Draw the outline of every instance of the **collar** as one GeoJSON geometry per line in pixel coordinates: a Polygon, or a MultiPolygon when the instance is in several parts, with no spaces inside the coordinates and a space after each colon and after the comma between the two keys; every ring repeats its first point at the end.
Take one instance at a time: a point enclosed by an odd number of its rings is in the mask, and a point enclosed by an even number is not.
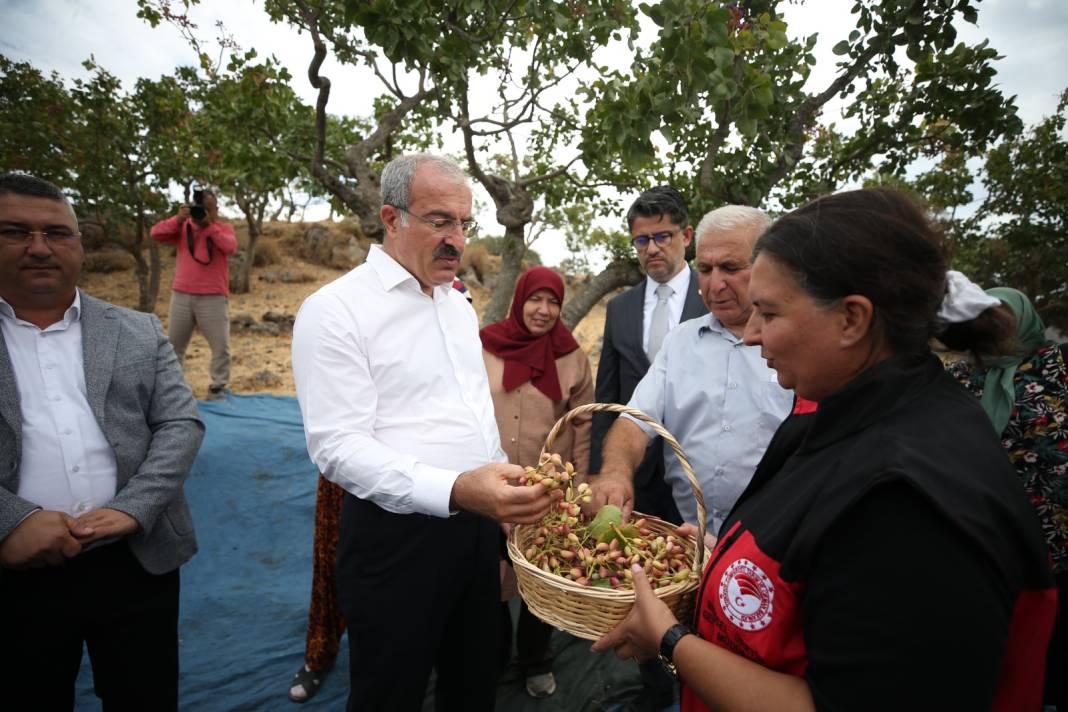
{"type": "Polygon", "coordinates": [[[810,452],[821,449],[864,429],[887,417],[900,407],[920,395],[945,373],[939,359],[932,354],[907,356],[893,356],[867,370],[833,394],[820,401],[811,426],[798,452],[810,452]]]}
{"type": "MultiPolygon", "coordinates": [[[[381,245],[373,244],[370,249],[366,261],[377,275],[382,287],[389,292],[400,285],[407,284],[416,290],[422,293],[422,289],[417,279],[406,269],[386,252],[381,245]]],[[[436,285],[432,290],[433,299],[439,300],[447,297],[449,291],[453,289],[450,282],[440,285],[436,285]]]]}
{"type": "Polygon", "coordinates": [[[711,333],[720,336],[733,344],[740,345],[744,344],[741,338],[737,336],[721,324],[711,312],[710,312],[696,319],[700,325],[698,328],[698,337],[711,333]]]}
{"type": "MultiPolygon", "coordinates": [[[[61,324],[61,328],[65,328],[71,324],[80,321],[82,312],[81,301],[81,294],[80,289],[76,287],[74,299],[71,304],[64,313],[63,317],[57,324],[61,324]]],[[[12,306],[0,296],[0,317],[7,318],[17,322],[23,321],[17,317],[12,306]]]]}
{"type": "MultiPolygon", "coordinates": [[[[683,269],[666,283],[673,289],[672,299],[680,295],[685,295],[689,288],[690,276],[690,269],[688,265],[684,264],[683,269]]],[[[647,300],[654,297],[656,288],[661,284],[647,277],[646,280],[645,297],[647,300]]]]}

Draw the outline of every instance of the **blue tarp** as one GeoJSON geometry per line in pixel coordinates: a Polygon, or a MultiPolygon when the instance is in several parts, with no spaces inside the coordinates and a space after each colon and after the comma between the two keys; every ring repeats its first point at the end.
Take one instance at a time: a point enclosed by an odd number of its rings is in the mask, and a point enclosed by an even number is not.
{"type": "MultiPolygon", "coordinates": [[[[299,707],[287,699],[288,682],[303,661],[307,608],[311,585],[311,557],[317,471],[307,457],[299,409],[294,398],[263,395],[231,396],[228,400],[200,402],[201,416],[207,427],[206,438],[185,486],[201,550],[181,571],[180,666],[180,708],[198,712],[318,709],[343,711],[347,688],[347,654],[344,641],[337,665],[314,700],[299,707]]],[[[549,699],[534,702],[522,689],[522,679],[514,667],[501,677],[498,710],[604,710],[637,692],[639,684],[635,663],[588,653],[589,643],[557,632],[552,639],[559,690],[549,699]]],[[[99,710],[86,654],[78,684],[77,710],[99,710]]]]}

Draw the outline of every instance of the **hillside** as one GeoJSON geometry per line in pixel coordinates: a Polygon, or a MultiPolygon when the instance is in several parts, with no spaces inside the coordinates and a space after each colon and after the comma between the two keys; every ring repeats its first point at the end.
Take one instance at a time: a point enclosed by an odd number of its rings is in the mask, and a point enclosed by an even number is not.
{"type": "MultiPolygon", "coordinates": [[[[314,263],[298,255],[301,237],[312,224],[282,223],[269,224],[257,247],[264,265],[253,268],[251,293],[231,295],[231,389],[240,393],[294,394],[291,364],[291,333],[288,327],[304,299],[321,286],[344,274],[348,270],[314,263]]],[[[94,296],[119,305],[134,308],[138,301],[137,281],[132,267],[110,272],[99,272],[88,269],[93,263],[132,262],[132,258],[99,259],[91,252],[79,286],[94,296]]],[[[205,398],[210,381],[208,373],[210,349],[200,332],[194,334],[186,355],[185,374],[197,397],[205,398]]],[[[574,334],[596,368],[604,322],[605,305],[603,300],[579,324],[574,334]]],[[[155,311],[166,329],[174,262],[173,248],[164,247],[161,254],[162,266],[161,288],[155,311]]],[[[489,301],[490,290],[469,281],[475,309],[480,314],[489,301]]],[[[247,227],[242,223],[234,222],[240,245],[247,245],[247,227]]],[[[336,236],[344,229],[342,224],[319,223],[336,236]]]]}

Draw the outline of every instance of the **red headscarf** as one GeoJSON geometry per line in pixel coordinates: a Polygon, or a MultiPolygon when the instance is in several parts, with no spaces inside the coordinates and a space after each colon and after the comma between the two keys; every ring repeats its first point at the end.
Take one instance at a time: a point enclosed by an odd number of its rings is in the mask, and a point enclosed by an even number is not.
{"type": "Polygon", "coordinates": [[[518,278],[509,315],[506,319],[484,327],[479,333],[485,350],[505,360],[503,384],[506,391],[511,391],[528,381],[553,401],[562,400],[562,394],[554,360],[579,348],[578,343],[559,318],[551,330],[543,336],[535,336],[527,328],[523,319],[523,307],[528,298],[539,289],[549,289],[562,304],[564,295],[563,279],[551,268],[537,266],[527,270],[518,278]]]}

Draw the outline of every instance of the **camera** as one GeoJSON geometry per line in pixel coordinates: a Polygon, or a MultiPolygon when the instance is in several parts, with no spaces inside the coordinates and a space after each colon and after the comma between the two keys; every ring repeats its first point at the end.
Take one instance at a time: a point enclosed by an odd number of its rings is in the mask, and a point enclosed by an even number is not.
{"type": "Polygon", "coordinates": [[[201,221],[205,219],[207,215],[207,211],[204,205],[205,190],[193,190],[193,204],[190,208],[190,215],[194,220],[201,221]]]}

